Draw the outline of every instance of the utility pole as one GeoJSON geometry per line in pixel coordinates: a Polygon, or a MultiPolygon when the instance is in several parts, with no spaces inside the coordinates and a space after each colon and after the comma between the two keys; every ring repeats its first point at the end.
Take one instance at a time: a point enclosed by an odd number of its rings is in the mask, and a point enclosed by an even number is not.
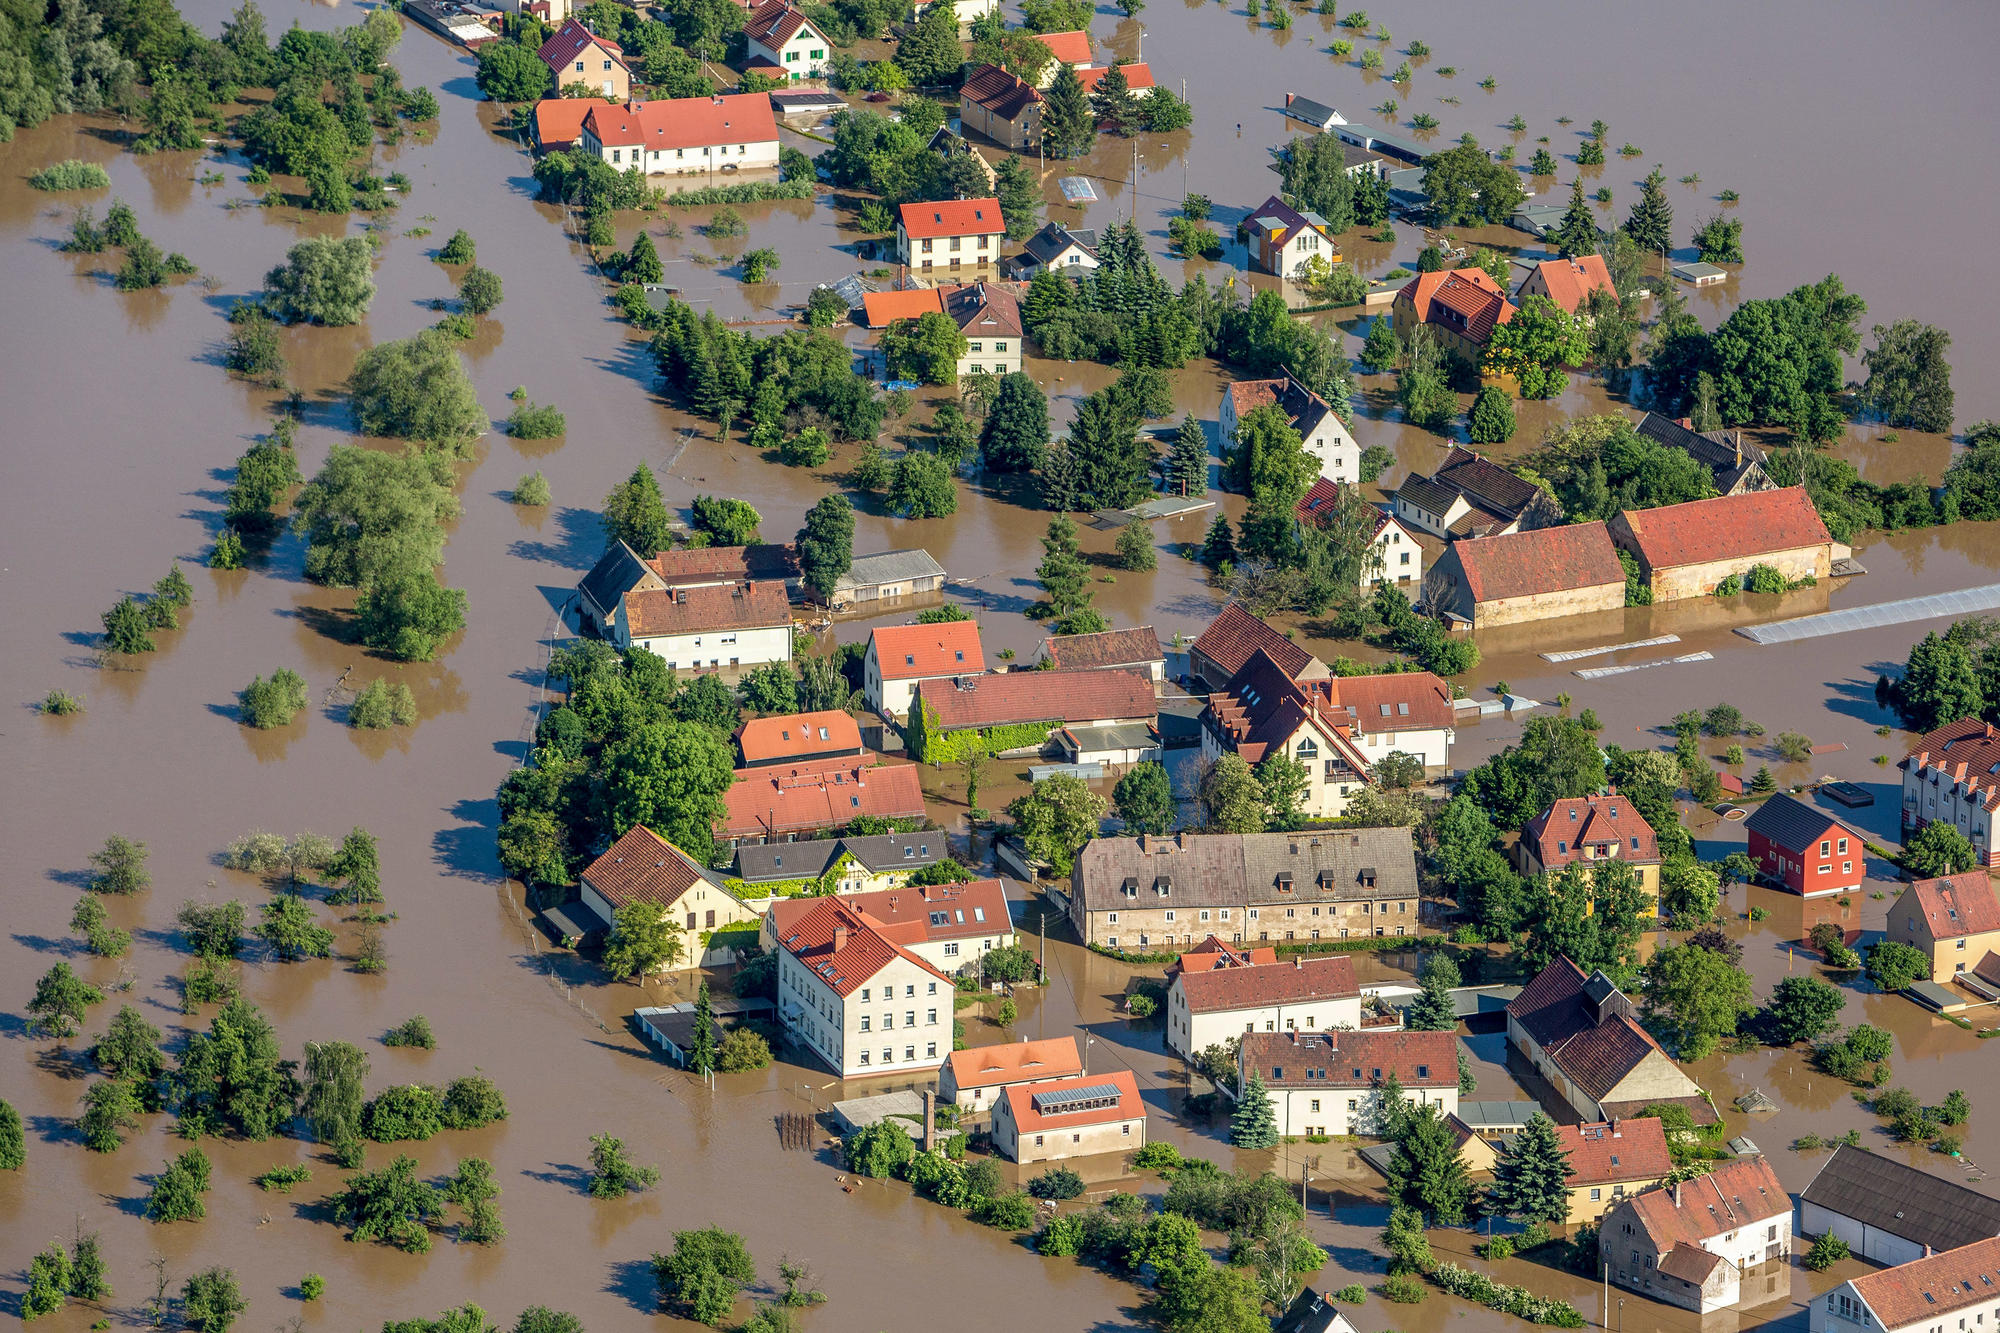
{"type": "Polygon", "coordinates": [[[1039,915],[1038,935],[1039,940],[1038,980],[1046,986],[1046,910],[1042,910],[1039,915]]]}
{"type": "Polygon", "coordinates": [[[1137,182],[1137,178],[1139,166],[1139,143],[1136,135],[1133,144],[1133,161],[1130,191],[1131,199],[1131,220],[1136,224],[1137,182]]]}

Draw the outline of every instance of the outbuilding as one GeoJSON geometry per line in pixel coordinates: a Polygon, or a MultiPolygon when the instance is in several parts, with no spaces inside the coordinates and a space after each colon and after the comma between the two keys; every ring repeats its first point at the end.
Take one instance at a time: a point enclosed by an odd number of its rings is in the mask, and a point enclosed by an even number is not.
{"type": "Polygon", "coordinates": [[[1710,596],[1729,578],[1743,582],[1754,568],[1769,567],[1788,582],[1829,578],[1833,561],[1833,540],[1803,486],[1731,494],[1650,509],[1626,509],[1612,519],[1609,526],[1613,542],[1633,555],[1655,602],[1710,596]]]}
{"type": "Polygon", "coordinates": [[[1432,613],[1477,630],[1563,616],[1617,610],[1625,604],[1625,573],[1604,522],[1596,521],[1450,542],[1423,578],[1423,602],[1432,613]]]}
{"type": "Polygon", "coordinates": [[[1844,1241],[1856,1256],[1884,1265],[1905,1264],[1929,1254],[2000,1236],[2000,1200],[1866,1148],[1842,1145],[1827,1159],[1799,1197],[1799,1230],[1802,1235],[1817,1236],[1830,1233],[1844,1241]]]}

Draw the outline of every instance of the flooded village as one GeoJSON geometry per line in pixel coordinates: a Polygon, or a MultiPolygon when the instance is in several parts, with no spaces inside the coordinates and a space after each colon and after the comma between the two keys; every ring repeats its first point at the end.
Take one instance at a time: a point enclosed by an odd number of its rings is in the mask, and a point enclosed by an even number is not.
{"type": "Polygon", "coordinates": [[[1989,878],[2000,753],[2000,436],[1991,289],[1963,246],[1993,187],[1961,166],[1996,119],[1990,13],[1892,20],[1850,1],[1620,16],[1565,2],[1501,20],[1438,4],[867,5],[334,3],[80,2],[0,8],[0,289],[5,291],[6,772],[0,1309],[45,1328],[896,1329],[1438,1330],[1451,1326],[1915,1331],[2000,1319],[1999,1080],[2000,906],[1989,878]]]}

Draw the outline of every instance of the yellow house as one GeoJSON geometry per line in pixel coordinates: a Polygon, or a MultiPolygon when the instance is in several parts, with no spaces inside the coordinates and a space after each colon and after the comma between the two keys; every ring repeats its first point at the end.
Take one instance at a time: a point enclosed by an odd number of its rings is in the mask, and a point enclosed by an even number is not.
{"type": "Polygon", "coordinates": [[[1661,1120],[1649,1117],[1559,1126],[1555,1134],[1570,1160],[1568,1223],[1596,1223],[1615,1203],[1657,1184],[1674,1169],[1661,1120]]]}
{"type": "Polygon", "coordinates": [[[1977,870],[1953,876],[1920,880],[1907,886],[1887,913],[1886,938],[1916,947],[1930,958],[1932,980],[1951,980],[1956,974],[1973,971],[1989,950],[2000,949],[2000,904],[1987,871],[1977,870]]]}
{"type": "Polygon", "coordinates": [[[671,843],[640,824],[621,837],[581,875],[580,901],[609,928],[619,909],[641,902],[656,907],[677,929],[681,950],[678,958],[665,962],[660,970],[723,966],[737,960],[732,941],[755,943],[759,916],[671,843]]]}
{"type": "Polygon", "coordinates": [[[1523,828],[1515,852],[1517,866],[1525,876],[1557,871],[1574,862],[1622,861],[1634,868],[1642,891],[1657,905],[1661,859],[1655,832],[1626,797],[1611,793],[1557,801],[1523,828]]]}

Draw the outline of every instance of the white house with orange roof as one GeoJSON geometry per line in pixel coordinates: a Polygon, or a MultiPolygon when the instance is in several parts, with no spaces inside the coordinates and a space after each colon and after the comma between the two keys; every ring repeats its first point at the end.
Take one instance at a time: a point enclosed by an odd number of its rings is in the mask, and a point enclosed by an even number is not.
{"type": "Polygon", "coordinates": [[[823,77],[831,55],[830,43],[791,0],[767,0],[749,13],[743,29],[746,41],[746,68],[793,82],[823,77]]]}
{"type": "Polygon", "coordinates": [[[864,696],[869,707],[885,718],[900,718],[907,712],[918,684],[926,680],[944,680],[985,672],[984,656],[977,621],[875,627],[872,631],[864,658],[864,696]]]}
{"type": "MultiPolygon", "coordinates": [[[[1424,573],[1423,551],[1413,532],[1402,524],[1388,511],[1377,506],[1371,506],[1374,512],[1371,558],[1364,564],[1359,580],[1359,590],[1364,594],[1385,583],[1421,585],[1424,573]]],[[[1301,526],[1313,525],[1324,526],[1329,517],[1340,505],[1350,483],[1334,481],[1323,476],[1314,482],[1295,507],[1295,517],[1301,526]]]]}
{"type": "Polygon", "coordinates": [[[959,1106],[963,1114],[982,1115],[990,1111],[1007,1086],[1050,1082],[1079,1076],[1084,1072],[1074,1036],[1000,1043],[951,1051],[939,1071],[938,1101],[959,1106]]]}
{"type": "Polygon", "coordinates": [[[622,47],[614,41],[597,35],[582,21],[572,18],[566,20],[537,50],[538,57],[550,70],[558,93],[571,86],[582,85],[592,93],[613,101],[621,101],[630,94],[631,71],[622,47]]]}
{"type": "Polygon", "coordinates": [[[1360,448],[1342,420],[1327,401],[1288,372],[1283,377],[1235,381],[1224,388],[1219,414],[1219,427],[1224,454],[1232,450],[1241,421],[1259,406],[1276,405],[1299,434],[1306,451],[1318,461],[1319,476],[1335,482],[1359,482],[1360,448]]]}
{"type": "Polygon", "coordinates": [[[1091,67],[1093,58],[1090,34],[1084,30],[1070,30],[1062,32],[1035,34],[1036,38],[1048,48],[1053,58],[1044,68],[1038,80],[1038,86],[1044,90],[1053,83],[1060,69],[1065,66],[1080,72],[1091,67]]]}
{"type": "Polygon", "coordinates": [[[1003,1156],[1022,1164],[1138,1149],[1145,1144],[1146,1112],[1132,1070],[1120,1069],[1112,1072],[1041,1083],[1007,1085],[995,1106],[992,1127],[993,1145],[1003,1156]]]}
{"type": "MultiPolygon", "coordinates": [[[[1718,1164],[1711,1173],[1626,1197],[1605,1213],[1600,1228],[1600,1251],[1611,1282],[1659,1301],[1705,1315],[1745,1302],[1748,1275],[1766,1265],[1784,1265],[1792,1252],[1792,1200],[1766,1158],[1760,1156],[1718,1164]]],[[[1786,1296],[1790,1295],[1790,1278],[1781,1267],[1776,1274],[1786,1296]]],[[[1880,1326],[1868,1333],[1887,1333],[1880,1326]]],[[[1999,1294],[1984,1299],[2000,1302],[1999,1294]]]]}
{"type": "MultiPolygon", "coordinates": [[[[847,895],[841,900],[852,910],[866,917],[884,936],[942,972],[977,971],[981,957],[992,950],[1011,946],[1017,941],[1003,886],[996,878],[946,884],[908,885],[847,895]]],[[[766,913],[764,929],[767,947],[775,947],[792,925],[818,899],[806,897],[776,899],[766,913]]]]}
{"type": "Polygon", "coordinates": [[[1350,957],[1340,954],[1286,961],[1260,959],[1258,950],[1237,950],[1209,956],[1187,955],[1168,985],[1166,1046],[1190,1061],[1200,1051],[1252,1031],[1277,1032],[1359,1029],[1362,1025],[1362,997],[1350,957]]]}
{"type": "Polygon", "coordinates": [[[777,939],[777,1014],[786,1028],[844,1078],[897,1074],[925,1078],[952,1047],[953,983],[947,975],[891,939],[844,898],[822,896],[791,920],[777,939]]]}
{"type": "Polygon", "coordinates": [[[707,174],[716,171],[775,170],[780,163],[777,125],[768,94],[758,93],[645,101],[601,102],[585,114],[576,144],[620,171],[636,167],[648,174],[707,174]]]}
{"type": "Polygon", "coordinates": [[[1927,1254],[1900,1265],[1859,1275],[1810,1300],[1809,1333],[1926,1333],[1982,1330],[1988,1313],[2000,1324],[2000,1239],[1986,1238],[1952,1249],[1927,1254]]]}
{"type": "Polygon", "coordinates": [[[920,277],[998,266],[1005,225],[997,197],[984,198],[907,203],[900,206],[896,226],[896,252],[898,260],[920,277]]]}
{"type": "MultiPolygon", "coordinates": [[[[1115,66],[1123,71],[1130,91],[1135,97],[1142,98],[1150,96],[1156,85],[1150,66],[1140,62],[1125,62],[1115,66]]],[[[1114,65],[1079,67],[1077,73],[1086,93],[1094,93],[1103,78],[1114,65]]]]}
{"type": "Polygon", "coordinates": [[[2000,809],[2000,743],[2000,728],[1971,717],[1941,726],[1914,741],[1899,766],[1902,776],[1902,830],[1906,836],[1930,822],[1941,821],[1955,827],[1972,843],[1980,865],[1990,868],[2000,865],[1994,834],[1995,811],[2000,809]]]}

